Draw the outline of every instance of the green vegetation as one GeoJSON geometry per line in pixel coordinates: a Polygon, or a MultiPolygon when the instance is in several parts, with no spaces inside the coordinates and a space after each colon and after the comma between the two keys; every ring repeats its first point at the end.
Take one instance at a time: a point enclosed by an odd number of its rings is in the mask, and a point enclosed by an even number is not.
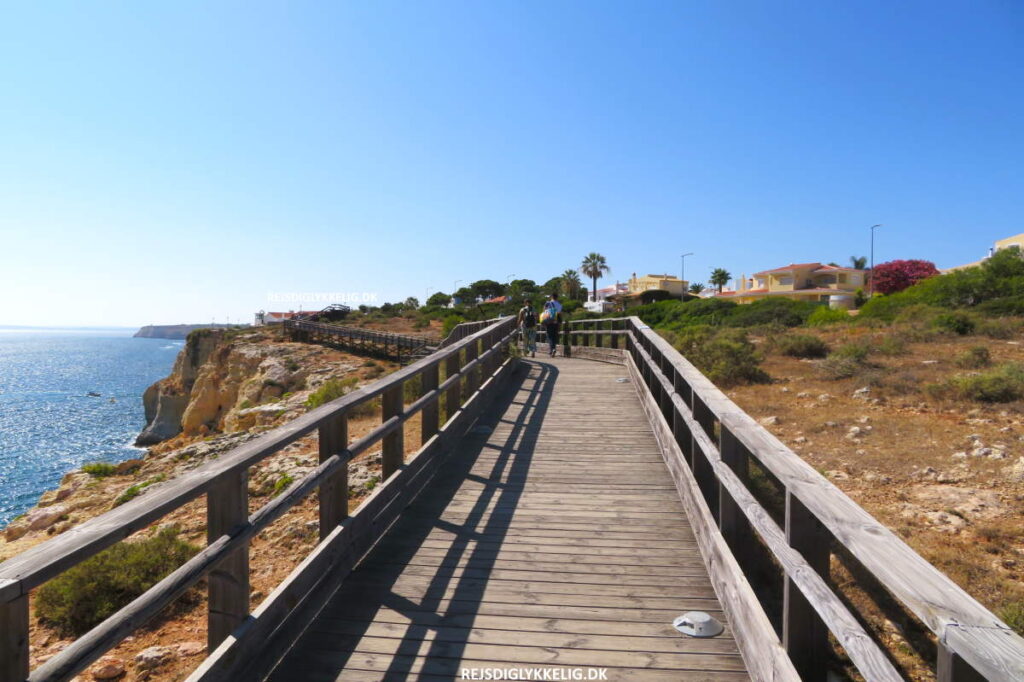
{"type": "Polygon", "coordinates": [[[820,305],[809,316],[807,320],[808,326],[816,327],[825,325],[850,321],[850,315],[845,310],[837,309],[832,309],[824,305],[820,305]]]}
{"type": "Polygon", "coordinates": [[[166,527],[153,537],[137,542],[122,542],[111,547],[63,573],[38,589],[35,600],[35,613],[41,622],[55,628],[64,637],[80,636],[143,593],[198,552],[199,548],[178,538],[179,529],[166,527]]]}
{"type": "Polygon", "coordinates": [[[141,483],[132,485],[128,488],[119,496],[115,500],[112,507],[116,507],[128,502],[141,494],[144,489],[157,483],[161,482],[166,479],[166,474],[160,474],[141,483]]]}
{"type": "Polygon", "coordinates": [[[305,405],[309,408],[315,408],[341,397],[351,392],[358,383],[358,377],[354,376],[351,376],[340,379],[331,379],[326,381],[316,390],[310,394],[306,401],[305,405]]]}
{"type": "Polygon", "coordinates": [[[987,371],[958,376],[941,383],[928,386],[928,391],[933,397],[966,400],[988,403],[1003,403],[1024,399],[1024,365],[1017,363],[1007,363],[993,367],[987,371]]]}
{"type": "Polygon", "coordinates": [[[1015,631],[1020,635],[1024,635],[1024,601],[1015,601],[1007,604],[1001,608],[998,614],[1001,619],[1015,631]]]}
{"type": "Polygon", "coordinates": [[[293,476],[287,473],[285,473],[275,482],[272,493],[272,497],[275,497],[287,489],[295,480],[293,476]]]}
{"type": "Polygon", "coordinates": [[[717,329],[707,326],[686,328],[679,332],[663,332],[666,338],[691,362],[715,383],[726,387],[740,384],[763,383],[769,380],[768,375],[759,367],[760,357],[745,331],[737,329],[717,329]]]}
{"type": "Polygon", "coordinates": [[[991,363],[991,356],[987,347],[983,346],[973,346],[957,356],[954,361],[959,367],[970,369],[976,369],[989,366],[991,363]]]}
{"type": "Polygon", "coordinates": [[[115,475],[117,474],[117,466],[113,464],[104,462],[95,462],[84,464],[81,468],[83,472],[97,478],[103,478],[115,475]]]}
{"type": "Polygon", "coordinates": [[[781,337],[776,343],[777,350],[784,355],[801,358],[821,358],[826,356],[829,351],[827,344],[821,339],[815,336],[804,334],[794,334],[781,337]]]}

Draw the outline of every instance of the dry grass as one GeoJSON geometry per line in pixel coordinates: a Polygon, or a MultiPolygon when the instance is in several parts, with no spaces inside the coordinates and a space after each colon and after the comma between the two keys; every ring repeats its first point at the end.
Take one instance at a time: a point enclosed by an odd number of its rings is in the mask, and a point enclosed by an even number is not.
{"type": "MultiPolygon", "coordinates": [[[[755,418],[778,416],[778,423],[768,427],[791,448],[973,596],[1017,628],[1024,628],[1024,526],[1024,483],[1010,475],[1010,467],[1024,455],[1024,402],[990,404],[931,397],[925,386],[944,383],[965,373],[956,359],[980,353],[972,348],[985,346],[993,365],[1024,362],[1024,348],[1019,337],[1010,340],[919,333],[912,328],[889,330],[847,327],[812,330],[831,347],[862,346],[870,348],[850,376],[833,380],[820,370],[820,362],[770,353],[762,365],[775,383],[732,388],[728,394],[755,418]],[[1001,459],[969,455],[980,444],[1006,453],[1001,459]],[[861,431],[851,436],[852,426],[861,431]]],[[[920,654],[921,641],[914,642],[913,622],[895,622],[839,569],[836,582],[864,615],[912,679],[930,679],[931,662],[920,654]]]]}

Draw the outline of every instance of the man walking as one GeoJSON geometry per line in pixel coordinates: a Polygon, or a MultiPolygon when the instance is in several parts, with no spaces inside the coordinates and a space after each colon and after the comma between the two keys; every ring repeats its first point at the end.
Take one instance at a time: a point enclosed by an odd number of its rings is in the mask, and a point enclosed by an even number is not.
{"type": "Polygon", "coordinates": [[[527,299],[524,306],[518,313],[517,324],[520,329],[522,334],[524,355],[531,353],[534,358],[536,355],[536,337],[537,315],[531,301],[527,299]]]}
{"type": "Polygon", "coordinates": [[[558,299],[558,293],[552,293],[549,300],[544,303],[544,310],[541,316],[541,321],[544,325],[549,345],[549,355],[553,357],[556,353],[562,314],[562,306],[558,299]]]}

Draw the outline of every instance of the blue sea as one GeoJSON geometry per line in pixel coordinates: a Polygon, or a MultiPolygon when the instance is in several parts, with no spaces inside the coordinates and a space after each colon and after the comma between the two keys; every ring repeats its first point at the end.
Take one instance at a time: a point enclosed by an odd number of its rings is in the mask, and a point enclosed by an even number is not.
{"type": "Polygon", "coordinates": [[[184,341],[132,338],[133,331],[51,330],[0,329],[0,527],[35,504],[42,492],[58,486],[64,473],[93,461],[119,462],[144,452],[131,444],[145,424],[142,393],[150,384],[168,374],[184,341]],[[99,397],[88,396],[89,392],[100,393],[99,397]]]}

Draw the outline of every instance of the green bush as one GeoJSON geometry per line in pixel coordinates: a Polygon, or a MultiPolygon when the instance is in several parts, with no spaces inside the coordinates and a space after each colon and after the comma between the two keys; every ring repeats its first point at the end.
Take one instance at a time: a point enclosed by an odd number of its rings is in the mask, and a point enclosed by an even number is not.
{"type": "Polygon", "coordinates": [[[84,464],[81,468],[83,472],[97,478],[102,478],[116,475],[117,471],[117,467],[116,465],[104,462],[95,462],[84,464]]]}
{"type": "Polygon", "coordinates": [[[867,359],[871,352],[871,347],[868,343],[861,341],[854,341],[843,345],[833,353],[836,357],[847,358],[859,363],[864,363],[867,359]]]}
{"type": "Polygon", "coordinates": [[[931,394],[981,402],[996,403],[1017,401],[1024,398],[1024,365],[1017,363],[1008,363],[993,368],[985,372],[956,377],[943,384],[931,387],[931,394]]]}
{"type": "Polygon", "coordinates": [[[744,327],[774,323],[789,327],[794,327],[804,325],[810,317],[822,305],[779,297],[762,299],[749,304],[739,305],[729,317],[726,322],[729,326],[744,327]]]}
{"type": "Polygon", "coordinates": [[[897,356],[906,354],[908,351],[906,340],[902,334],[886,334],[875,344],[874,349],[883,355],[890,356],[897,356]]]}
{"type": "Polygon", "coordinates": [[[818,364],[819,369],[826,379],[835,380],[850,378],[857,376],[865,371],[866,367],[864,362],[854,357],[840,355],[836,353],[833,353],[818,364]]]}
{"type": "Polygon", "coordinates": [[[721,386],[726,387],[742,384],[763,383],[770,380],[767,374],[759,367],[760,357],[744,331],[736,329],[717,330],[707,326],[688,328],[681,332],[662,332],[666,337],[680,352],[712,381],[721,386]]]}
{"type": "Polygon", "coordinates": [[[465,318],[460,315],[454,314],[444,317],[443,323],[442,336],[447,337],[455,327],[464,322],[465,318]]]}
{"type": "Polygon", "coordinates": [[[144,489],[154,484],[161,482],[166,479],[166,474],[159,474],[158,476],[138,484],[133,485],[128,488],[119,496],[115,500],[112,507],[116,507],[128,502],[141,494],[144,489]]]}
{"type": "Polygon", "coordinates": [[[153,537],[137,542],[122,542],[111,547],[61,574],[38,589],[35,600],[35,613],[41,622],[56,629],[64,637],[80,636],[139,596],[198,552],[200,548],[178,539],[178,528],[165,528],[153,537]]]}
{"type": "Polygon", "coordinates": [[[1017,319],[1003,318],[997,318],[993,319],[984,319],[978,322],[976,329],[976,333],[986,336],[990,338],[1003,340],[1013,338],[1020,335],[1022,327],[1021,320],[1017,319]]]}
{"type": "Polygon", "coordinates": [[[965,312],[957,311],[938,315],[934,320],[934,325],[939,329],[961,335],[967,335],[975,332],[976,323],[973,317],[965,312]]]}
{"type": "Polygon", "coordinates": [[[974,346],[959,354],[955,359],[955,364],[964,368],[975,369],[985,367],[991,365],[991,356],[987,347],[981,346],[974,346]]]}
{"type": "Polygon", "coordinates": [[[780,337],[776,343],[776,347],[781,354],[793,357],[804,358],[818,358],[825,357],[829,351],[827,344],[820,338],[805,334],[796,334],[780,337]]]}
{"type": "Polygon", "coordinates": [[[832,309],[823,305],[817,307],[810,315],[807,320],[807,325],[812,327],[849,322],[851,318],[847,311],[839,309],[832,309]]]}
{"type": "Polygon", "coordinates": [[[1009,626],[1020,635],[1024,635],[1024,601],[1015,601],[1006,604],[1001,608],[998,615],[1009,626]]]}
{"type": "Polygon", "coordinates": [[[305,405],[309,408],[315,408],[341,397],[352,391],[358,383],[358,377],[352,376],[339,379],[330,379],[326,381],[316,390],[310,394],[306,401],[305,405]]]}

